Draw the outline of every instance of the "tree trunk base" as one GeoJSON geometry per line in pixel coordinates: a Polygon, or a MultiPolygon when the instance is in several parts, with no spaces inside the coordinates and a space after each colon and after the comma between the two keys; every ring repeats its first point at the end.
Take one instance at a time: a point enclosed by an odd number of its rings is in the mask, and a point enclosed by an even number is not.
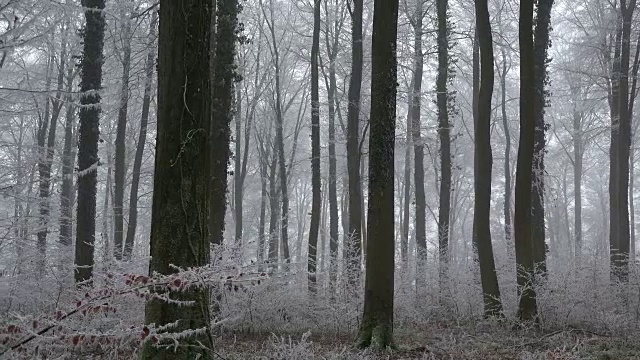
{"type": "Polygon", "coordinates": [[[393,330],[391,325],[383,322],[380,323],[373,323],[369,325],[365,325],[360,331],[358,339],[356,343],[356,347],[361,349],[370,347],[376,350],[396,349],[393,339],[393,330]]]}

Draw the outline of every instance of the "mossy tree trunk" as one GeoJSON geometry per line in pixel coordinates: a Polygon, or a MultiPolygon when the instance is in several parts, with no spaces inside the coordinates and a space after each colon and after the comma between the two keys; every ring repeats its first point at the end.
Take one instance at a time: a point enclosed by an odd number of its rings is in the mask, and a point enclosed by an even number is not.
{"type": "Polygon", "coordinates": [[[520,4],[519,27],[520,65],[520,138],[518,151],[516,175],[514,228],[519,301],[518,316],[523,321],[537,320],[537,311],[536,294],[532,283],[534,272],[534,260],[532,252],[531,212],[532,198],[532,170],[534,153],[536,120],[534,110],[535,106],[533,93],[534,89],[534,48],[532,27],[533,23],[533,0],[522,0],[520,4]]]}
{"type": "Polygon", "coordinates": [[[533,167],[532,172],[532,241],[535,270],[546,273],[546,255],[547,249],[545,241],[544,196],[544,171],[545,136],[546,126],[544,117],[546,104],[548,96],[545,86],[548,81],[547,70],[550,27],[551,11],[553,0],[538,0],[537,5],[537,14],[534,31],[534,54],[535,58],[534,83],[534,106],[536,126],[535,131],[533,167]]]}
{"type": "Polygon", "coordinates": [[[75,262],[75,282],[83,282],[91,279],[93,274],[96,213],[97,169],[99,162],[98,153],[100,102],[100,96],[98,92],[101,88],[105,21],[104,11],[105,5],[105,0],[83,0],[82,5],[85,9],[86,26],[83,33],[84,41],[81,65],[81,78],[80,89],[83,94],[80,100],[81,105],[79,116],[80,121],[78,149],[78,193],[75,262]]]}
{"type": "MultiPolygon", "coordinates": [[[[210,244],[208,220],[210,191],[210,137],[212,98],[210,75],[210,43],[212,14],[215,4],[210,1],[198,0],[173,1],[168,0],[161,3],[159,33],[157,138],[152,212],[150,273],[170,274],[176,271],[170,264],[182,267],[195,267],[207,265],[210,259],[210,244]]],[[[155,299],[147,302],[144,322],[158,326],[178,322],[171,332],[200,329],[204,331],[182,340],[177,349],[167,349],[147,344],[142,353],[141,359],[177,359],[212,358],[210,351],[212,344],[209,328],[210,324],[210,298],[208,289],[188,289],[182,293],[173,292],[168,295],[173,299],[193,302],[192,306],[182,306],[155,299]]],[[[216,166],[226,168],[226,161],[216,166]]]]}
{"type": "Polygon", "coordinates": [[[233,84],[237,77],[235,61],[238,20],[237,18],[240,8],[237,0],[217,0],[217,7],[216,18],[215,59],[213,65],[214,77],[212,81],[212,109],[211,140],[209,144],[209,151],[211,151],[211,189],[210,230],[212,244],[223,244],[224,222],[226,210],[227,178],[230,153],[229,143],[230,139],[230,124],[234,114],[232,97],[233,91],[233,84]]]}
{"type": "Polygon", "coordinates": [[[396,114],[397,70],[396,45],[397,36],[398,0],[376,0],[374,4],[373,34],[372,41],[372,71],[369,152],[369,205],[367,219],[367,232],[371,235],[366,244],[366,273],[364,301],[364,309],[358,342],[358,346],[365,347],[385,348],[393,346],[394,266],[394,157],[396,114]]]}

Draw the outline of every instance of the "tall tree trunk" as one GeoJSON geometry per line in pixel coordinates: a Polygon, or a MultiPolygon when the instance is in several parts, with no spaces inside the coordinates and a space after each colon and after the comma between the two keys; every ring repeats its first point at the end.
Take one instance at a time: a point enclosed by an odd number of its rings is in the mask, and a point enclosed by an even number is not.
{"type": "Polygon", "coordinates": [[[278,261],[278,231],[277,226],[280,216],[280,212],[278,205],[279,196],[277,190],[277,174],[276,170],[277,166],[277,149],[273,148],[271,158],[271,162],[269,168],[269,193],[270,211],[269,234],[268,260],[271,265],[268,267],[273,268],[274,264],[278,261]]]}
{"type": "MultiPolygon", "coordinates": [[[[577,104],[575,104],[573,112],[573,128],[574,172],[574,216],[575,258],[580,259],[582,255],[582,185],[583,159],[582,128],[582,113],[577,110],[577,104]]],[[[578,89],[571,88],[573,96],[576,102],[578,101],[578,89]]]]}
{"type": "Polygon", "coordinates": [[[276,130],[276,135],[275,144],[279,167],[278,171],[280,183],[280,191],[282,200],[281,205],[281,216],[280,221],[281,243],[284,259],[287,264],[290,260],[288,237],[288,220],[289,202],[287,180],[287,169],[285,160],[284,137],[284,119],[282,105],[281,64],[277,38],[276,38],[274,18],[274,9],[273,0],[270,0],[269,6],[270,18],[267,22],[271,37],[272,46],[271,51],[272,51],[275,74],[275,91],[276,95],[275,104],[276,130]]]}
{"type": "Polygon", "coordinates": [[[532,177],[532,232],[533,259],[536,270],[542,273],[546,273],[546,255],[544,209],[544,171],[545,134],[546,126],[544,118],[547,95],[545,88],[547,81],[547,66],[548,58],[547,53],[550,43],[549,39],[551,10],[554,0],[537,0],[537,15],[535,23],[534,36],[534,90],[535,132],[532,177]]]}
{"type": "MultiPolygon", "coordinates": [[[[188,0],[179,2],[163,1],[160,15],[158,73],[158,100],[157,139],[152,214],[150,256],[150,273],[170,274],[176,271],[171,265],[187,268],[208,265],[210,258],[209,218],[201,215],[209,213],[211,176],[209,147],[211,140],[207,131],[215,121],[224,127],[229,115],[212,118],[212,83],[210,79],[210,41],[213,4],[207,1],[188,0]]],[[[156,347],[148,341],[141,355],[141,359],[212,359],[209,350],[213,347],[210,330],[209,288],[192,288],[185,291],[168,293],[171,299],[194,302],[189,306],[179,305],[159,299],[152,299],[147,302],[145,312],[145,323],[160,326],[178,322],[167,331],[174,332],[204,328],[205,332],[180,340],[181,346],[176,348],[156,347]]],[[[233,40],[232,32],[216,39],[222,43],[233,40]]],[[[216,163],[216,167],[226,169],[227,160],[216,163]]]]}
{"type": "Polygon", "coordinates": [[[321,0],[314,0],[314,18],[313,33],[311,53],[311,104],[312,108],[311,117],[311,147],[312,197],[311,220],[308,244],[308,287],[310,292],[316,293],[317,248],[322,197],[321,193],[320,144],[320,120],[319,97],[319,71],[318,67],[320,32],[320,18],[321,0]]]}
{"type": "Polygon", "coordinates": [[[51,177],[51,171],[53,160],[57,127],[59,116],[63,107],[62,94],[65,78],[67,50],[67,35],[65,31],[62,40],[57,78],[57,89],[55,98],[51,99],[51,116],[49,120],[46,148],[44,150],[44,156],[39,167],[40,173],[39,193],[40,199],[40,207],[39,211],[41,226],[37,235],[41,258],[39,260],[40,272],[44,271],[46,251],[46,238],[47,238],[50,213],[51,177]]]}
{"type": "Polygon", "coordinates": [[[410,113],[411,119],[411,128],[414,151],[415,214],[415,229],[416,243],[418,250],[422,255],[426,255],[426,201],[424,181],[424,142],[421,135],[421,115],[422,81],[424,62],[422,46],[423,26],[423,1],[417,1],[414,22],[414,65],[411,109],[410,113]]]}
{"type": "Polygon", "coordinates": [[[508,121],[506,106],[506,77],[508,72],[506,58],[506,51],[501,46],[502,64],[502,75],[500,76],[501,86],[501,106],[502,122],[505,138],[505,146],[504,175],[505,181],[504,204],[504,227],[505,239],[507,246],[510,246],[512,237],[511,210],[511,170],[510,165],[511,138],[508,121]]]}
{"type": "Polygon", "coordinates": [[[336,108],[335,110],[337,85],[336,74],[336,60],[339,47],[339,39],[337,33],[329,57],[329,88],[327,89],[328,99],[328,130],[329,142],[328,146],[329,158],[328,199],[329,205],[329,259],[328,264],[330,276],[330,283],[335,284],[337,277],[337,267],[332,265],[337,259],[338,253],[339,221],[337,191],[337,169],[336,146],[336,131],[335,120],[336,108]]]}
{"type": "Polygon", "coordinates": [[[520,69],[520,136],[516,174],[515,205],[515,214],[514,219],[518,293],[520,298],[518,309],[518,316],[520,320],[525,321],[537,320],[537,307],[535,291],[532,284],[534,272],[534,260],[532,252],[531,214],[532,196],[532,171],[535,141],[535,129],[536,125],[534,96],[535,76],[534,48],[532,31],[533,27],[533,0],[522,0],[520,4],[519,25],[520,69]]]}
{"type": "Polygon", "coordinates": [[[71,66],[67,71],[67,88],[65,123],[64,141],[62,159],[62,181],[60,198],[59,235],[59,243],[64,246],[64,251],[68,251],[72,243],[73,233],[73,225],[74,181],[73,177],[75,158],[75,152],[73,149],[75,142],[75,107],[72,101],[71,91],[73,86],[74,76],[74,71],[71,66]]]}
{"type": "Polygon", "coordinates": [[[477,99],[477,106],[474,130],[475,144],[474,155],[474,187],[475,197],[473,231],[473,239],[478,255],[483,293],[484,312],[488,316],[496,316],[501,314],[502,307],[494,260],[490,226],[492,157],[491,140],[491,103],[494,84],[493,44],[487,0],[478,0],[476,4],[476,24],[477,34],[480,50],[480,84],[477,99]]]}
{"type": "MultiPolygon", "coordinates": [[[[47,155],[47,132],[49,128],[51,108],[51,102],[48,96],[45,99],[44,113],[41,113],[38,105],[36,104],[38,111],[38,126],[36,135],[38,160],[37,163],[39,182],[39,219],[36,248],[38,252],[37,267],[38,273],[42,274],[44,270],[46,258],[46,243],[48,216],[49,211],[48,207],[49,179],[50,175],[47,174],[47,165],[46,161],[47,155]]],[[[54,61],[54,57],[50,56],[47,63],[46,72],[46,83],[45,88],[48,92],[51,87],[51,73],[54,61]]]]}
{"type": "MultiPolygon", "coordinates": [[[[112,254],[110,253],[111,245],[110,237],[111,231],[110,217],[111,213],[110,208],[110,197],[111,199],[113,194],[112,189],[113,189],[112,178],[112,165],[110,159],[107,162],[107,171],[105,183],[104,198],[102,216],[103,259],[105,262],[111,259],[112,254]]],[[[112,153],[108,147],[107,155],[110,157],[112,153]]],[[[111,140],[111,136],[109,136],[109,140],[111,140]]]]}
{"type": "Polygon", "coordinates": [[[243,189],[244,185],[242,179],[242,141],[242,96],[239,84],[236,88],[236,93],[235,97],[236,101],[235,122],[235,150],[234,171],[233,175],[234,179],[234,184],[233,188],[234,192],[235,220],[235,241],[238,246],[242,245],[243,231],[243,189]]]}
{"type": "Polygon", "coordinates": [[[622,25],[622,13],[618,10],[616,25],[613,62],[611,68],[611,90],[608,97],[611,118],[610,153],[609,203],[609,236],[611,275],[611,279],[617,279],[618,272],[617,269],[620,265],[619,252],[620,246],[619,225],[620,219],[619,188],[619,169],[620,115],[620,72],[622,25]]]}
{"type": "Polygon", "coordinates": [[[25,239],[22,233],[22,226],[24,214],[24,206],[23,202],[24,198],[24,190],[25,184],[23,183],[25,174],[24,173],[23,155],[25,128],[25,116],[20,116],[20,120],[18,130],[18,137],[16,147],[16,175],[14,193],[14,216],[17,223],[14,229],[14,237],[18,240],[15,245],[16,251],[16,273],[19,274],[22,272],[22,267],[24,252],[24,247],[26,243],[25,239]]]}
{"type": "Polygon", "coordinates": [[[374,6],[372,49],[371,103],[369,149],[369,200],[367,232],[376,235],[369,238],[366,245],[366,266],[364,308],[358,342],[360,346],[371,346],[382,349],[393,345],[394,273],[394,153],[396,117],[397,67],[396,48],[397,38],[398,0],[375,0],[374,6]]]}
{"type": "Polygon", "coordinates": [[[132,172],[131,193],[130,191],[128,226],[124,248],[124,257],[129,260],[132,255],[135,239],[137,225],[138,205],[138,196],[140,177],[142,162],[146,140],[149,115],[152,93],[153,77],[156,59],[156,39],[157,13],[155,10],[152,15],[150,26],[148,44],[148,52],[145,67],[145,80],[140,127],[132,172]]]}
{"type": "Polygon", "coordinates": [[[618,191],[616,195],[618,199],[619,213],[617,261],[613,263],[617,279],[621,281],[627,281],[629,271],[628,262],[630,243],[629,202],[629,164],[631,140],[631,122],[629,84],[631,23],[636,5],[636,0],[630,0],[628,4],[626,0],[620,0],[620,9],[622,16],[622,30],[620,50],[619,94],[619,123],[618,160],[617,171],[618,191]]]}
{"type": "MultiPolygon", "coordinates": [[[[438,24],[438,33],[437,37],[438,45],[438,71],[436,83],[437,91],[438,123],[438,130],[440,142],[441,168],[441,176],[438,219],[439,249],[440,266],[439,270],[441,282],[446,274],[446,269],[448,261],[450,207],[451,187],[451,149],[450,128],[448,112],[448,106],[449,96],[447,88],[447,82],[449,81],[448,66],[449,68],[448,41],[448,19],[447,14],[448,4],[448,0],[436,0],[438,24]]],[[[486,90],[490,89],[488,97],[490,100],[493,87],[493,82],[491,82],[491,88],[487,87],[486,90]]],[[[491,74],[493,77],[493,56],[490,57],[492,70],[491,74]]]]}
{"type": "Polygon", "coordinates": [[[126,9],[131,5],[130,1],[126,0],[125,4],[119,4],[122,8],[120,15],[122,19],[121,33],[122,41],[122,55],[121,62],[123,71],[122,71],[119,108],[117,122],[115,146],[114,189],[113,209],[114,215],[114,243],[113,254],[116,260],[121,260],[123,255],[124,231],[124,197],[126,173],[126,132],[128,111],[129,91],[129,81],[131,66],[131,24],[130,15],[126,9]]]}
{"type": "MultiPolygon", "coordinates": [[[[408,257],[409,230],[410,214],[411,190],[411,140],[412,136],[411,125],[411,119],[408,115],[407,118],[405,144],[405,156],[403,183],[403,191],[402,210],[401,237],[400,245],[402,266],[406,266],[408,257]]],[[[412,95],[409,98],[409,108],[411,107],[412,95]]],[[[410,84],[410,88],[413,89],[413,84],[410,84]]]]}
{"type": "MultiPolygon", "coordinates": [[[[636,257],[636,249],[635,218],[634,189],[635,167],[634,159],[635,157],[635,149],[631,147],[629,164],[630,162],[629,189],[629,201],[630,223],[630,236],[629,259],[631,263],[635,263],[636,257]]],[[[638,76],[638,72],[640,69],[640,37],[639,35],[636,44],[635,56],[632,69],[632,83],[630,91],[629,108],[628,112],[631,119],[633,116],[633,111],[636,95],[637,97],[638,76]]],[[[636,143],[634,138],[638,128],[638,123],[636,122],[633,126],[633,130],[631,134],[631,144],[636,143]]]]}
{"type": "Polygon", "coordinates": [[[262,264],[264,260],[266,239],[265,236],[266,208],[266,204],[268,196],[267,188],[268,178],[268,163],[269,155],[268,150],[264,150],[263,144],[260,144],[259,155],[260,153],[260,168],[261,190],[260,210],[258,232],[257,261],[258,264],[262,264]]]}
{"type": "Polygon", "coordinates": [[[363,67],[363,20],[363,0],[354,0],[351,10],[352,23],[351,60],[351,73],[348,94],[347,133],[346,145],[347,155],[347,166],[349,186],[348,217],[349,224],[350,248],[352,249],[353,267],[359,267],[361,262],[362,236],[362,198],[360,164],[361,160],[360,145],[360,132],[359,127],[360,119],[361,91],[363,67]]]}
{"type": "Polygon", "coordinates": [[[105,21],[104,12],[105,0],[82,0],[82,4],[85,9],[86,24],[84,34],[83,56],[81,62],[81,77],[80,90],[84,93],[80,101],[81,105],[79,117],[80,121],[78,149],[78,194],[75,263],[75,282],[89,281],[93,276],[95,232],[97,172],[99,162],[98,151],[100,104],[100,96],[98,92],[101,88],[105,21]]]}
{"type": "Polygon", "coordinates": [[[634,194],[634,186],[635,168],[634,163],[635,153],[635,149],[632,148],[630,152],[630,158],[629,191],[629,202],[630,224],[630,240],[629,255],[629,259],[633,264],[636,258],[635,253],[635,217],[634,194]]]}
{"type": "Polygon", "coordinates": [[[233,117],[233,106],[232,102],[233,86],[236,76],[234,63],[236,51],[235,46],[238,27],[238,19],[239,5],[237,0],[218,0],[216,14],[216,28],[214,64],[212,67],[215,74],[211,80],[212,102],[212,115],[213,119],[210,130],[210,141],[211,179],[210,216],[209,223],[211,235],[210,239],[213,244],[223,244],[226,207],[227,181],[227,164],[229,163],[230,153],[229,143],[230,139],[230,124],[233,117]]]}

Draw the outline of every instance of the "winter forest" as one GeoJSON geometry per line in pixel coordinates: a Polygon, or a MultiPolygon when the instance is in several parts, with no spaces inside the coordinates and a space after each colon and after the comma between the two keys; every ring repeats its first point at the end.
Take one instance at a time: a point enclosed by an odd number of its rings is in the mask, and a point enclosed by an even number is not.
{"type": "Polygon", "coordinates": [[[640,90],[640,11],[631,0],[0,0],[0,359],[640,359],[640,261],[636,260],[636,168],[640,139],[634,103],[640,90]]]}

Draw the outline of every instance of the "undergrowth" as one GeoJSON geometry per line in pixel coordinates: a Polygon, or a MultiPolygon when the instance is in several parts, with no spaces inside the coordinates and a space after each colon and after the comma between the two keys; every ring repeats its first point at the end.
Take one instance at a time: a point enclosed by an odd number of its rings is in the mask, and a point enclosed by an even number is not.
{"type": "Polygon", "coordinates": [[[632,265],[628,283],[615,283],[610,280],[607,259],[586,256],[578,260],[550,258],[548,276],[539,276],[536,285],[540,318],[539,327],[514,327],[517,295],[514,270],[509,259],[497,262],[505,318],[500,321],[483,319],[478,267],[472,262],[451,262],[446,279],[438,279],[437,262],[412,260],[396,267],[395,334],[398,349],[381,354],[365,351],[355,351],[352,346],[360,323],[364,277],[343,276],[360,273],[347,258],[333,261],[338,277],[330,280],[326,266],[319,270],[317,293],[309,294],[307,284],[306,263],[276,264],[256,264],[242,258],[238,249],[217,249],[212,266],[196,269],[179,269],[171,276],[146,276],[147,261],[143,259],[118,263],[111,262],[95,269],[95,279],[93,288],[77,288],[73,282],[71,269],[60,254],[42,275],[36,276],[35,264],[21,264],[21,271],[5,272],[0,279],[0,359],[66,358],[125,359],[134,357],[142,344],[150,341],[159,346],[179,346],[181,337],[190,335],[166,332],[164,328],[144,325],[144,302],[151,296],[150,285],[176,291],[194,286],[213,288],[216,294],[212,309],[219,309],[212,323],[216,337],[214,353],[223,359],[476,359],[507,358],[530,359],[640,359],[640,267],[632,265]]]}

